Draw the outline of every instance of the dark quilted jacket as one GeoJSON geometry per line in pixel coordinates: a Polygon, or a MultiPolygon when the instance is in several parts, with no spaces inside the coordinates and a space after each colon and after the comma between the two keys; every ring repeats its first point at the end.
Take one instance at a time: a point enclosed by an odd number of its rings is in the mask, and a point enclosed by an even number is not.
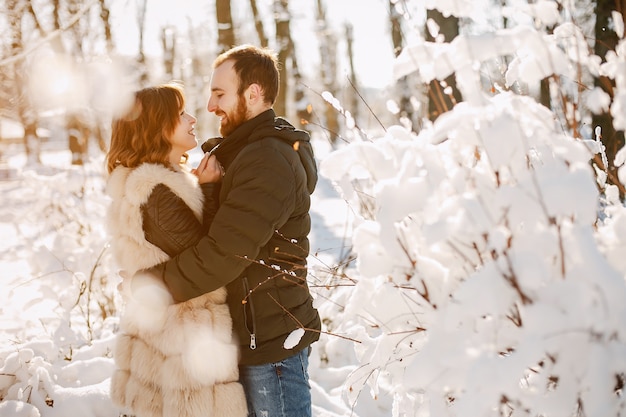
{"type": "Polygon", "coordinates": [[[269,110],[242,124],[234,133],[219,142],[214,151],[226,170],[219,196],[219,207],[208,233],[195,246],[184,251],[169,261],[150,270],[162,277],[176,300],[184,301],[223,286],[227,287],[229,305],[235,333],[239,340],[241,351],[241,364],[250,365],[277,362],[305,348],[318,339],[321,327],[319,315],[313,304],[306,280],[307,274],[306,261],[309,251],[308,235],[310,231],[310,196],[317,182],[317,169],[308,133],[296,129],[283,119],[275,117],[273,110],[269,110]],[[308,330],[293,349],[286,349],[283,345],[286,338],[292,331],[299,328],[308,330]]]}

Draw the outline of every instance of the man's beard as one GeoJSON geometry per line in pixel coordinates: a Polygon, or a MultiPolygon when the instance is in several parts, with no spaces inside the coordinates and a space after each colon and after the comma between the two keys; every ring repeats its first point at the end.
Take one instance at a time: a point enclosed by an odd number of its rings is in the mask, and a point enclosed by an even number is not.
{"type": "Polygon", "coordinates": [[[226,123],[220,125],[220,134],[224,137],[228,136],[235,130],[243,123],[247,120],[247,108],[245,100],[243,96],[239,95],[236,109],[232,112],[226,114],[226,123]]]}

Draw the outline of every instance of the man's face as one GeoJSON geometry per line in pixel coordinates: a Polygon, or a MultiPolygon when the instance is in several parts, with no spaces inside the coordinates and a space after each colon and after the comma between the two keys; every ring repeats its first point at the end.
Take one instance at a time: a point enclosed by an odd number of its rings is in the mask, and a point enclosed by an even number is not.
{"type": "Polygon", "coordinates": [[[234,69],[232,61],[226,61],[214,70],[211,80],[211,95],[207,105],[207,110],[216,114],[220,119],[220,134],[223,136],[228,136],[240,125],[248,119],[248,110],[245,98],[237,93],[239,82],[237,75],[234,69]]]}

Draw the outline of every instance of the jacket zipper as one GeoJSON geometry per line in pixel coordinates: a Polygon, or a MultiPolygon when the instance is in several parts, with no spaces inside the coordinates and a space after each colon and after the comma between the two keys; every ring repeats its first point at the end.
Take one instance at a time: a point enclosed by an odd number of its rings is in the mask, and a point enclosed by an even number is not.
{"type": "Polygon", "coordinates": [[[243,279],[243,283],[245,295],[247,298],[247,303],[243,304],[244,314],[244,321],[249,334],[250,334],[250,344],[249,346],[251,350],[255,350],[257,346],[256,343],[256,320],[254,310],[254,306],[252,302],[251,292],[249,288],[247,277],[243,279]],[[251,318],[252,330],[250,330],[248,323],[247,311],[246,304],[249,305],[251,318]]]}

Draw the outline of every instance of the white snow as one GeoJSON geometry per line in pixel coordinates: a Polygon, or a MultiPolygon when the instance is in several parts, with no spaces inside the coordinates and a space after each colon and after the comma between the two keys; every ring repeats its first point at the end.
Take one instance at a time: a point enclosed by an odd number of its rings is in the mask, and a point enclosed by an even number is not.
{"type": "MultiPolygon", "coordinates": [[[[415,73],[425,82],[455,73],[464,101],[415,134],[402,125],[368,133],[369,138],[331,147],[323,136],[313,135],[320,171],[319,185],[312,198],[312,222],[309,282],[325,326],[319,342],[314,344],[309,364],[315,417],[520,416],[571,416],[581,406],[586,416],[616,416],[626,414],[623,392],[615,392],[617,382],[626,372],[626,210],[614,185],[607,185],[606,174],[589,163],[596,154],[607,158],[591,127],[583,138],[576,138],[559,116],[513,86],[531,86],[550,74],[574,80],[578,65],[616,81],[612,103],[595,89],[584,94],[586,108],[596,112],[610,108],[616,129],[626,128],[626,44],[623,39],[602,65],[591,53],[581,30],[556,13],[556,2],[543,0],[532,3],[511,2],[499,11],[513,17],[514,27],[462,34],[450,44],[426,42],[419,37],[405,47],[395,63],[397,77],[415,73]],[[497,83],[487,78],[481,67],[505,56],[511,58],[497,83]],[[544,25],[557,25],[550,35],[544,25]]],[[[69,153],[51,142],[42,152],[43,164],[32,163],[13,147],[2,155],[14,174],[0,183],[4,203],[0,207],[0,267],[3,287],[0,293],[0,417],[116,417],[118,412],[107,397],[113,364],[112,354],[122,301],[117,289],[120,279],[110,254],[103,220],[108,201],[104,194],[103,155],[94,150],[84,168],[69,166],[69,153]]],[[[473,1],[427,1],[442,12],[484,22],[473,1]]],[[[626,184],[626,155],[622,149],[616,158],[621,184],[626,184]]],[[[290,349],[301,339],[301,329],[285,340],[284,347],[290,349]]],[[[350,113],[336,97],[329,97],[337,109],[350,113]]],[[[623,19],[612,17],[617,30],[623,33],[623,19]]],[[[346,129],[354,128],[354,121],[348,118],[346,129]]]]}

